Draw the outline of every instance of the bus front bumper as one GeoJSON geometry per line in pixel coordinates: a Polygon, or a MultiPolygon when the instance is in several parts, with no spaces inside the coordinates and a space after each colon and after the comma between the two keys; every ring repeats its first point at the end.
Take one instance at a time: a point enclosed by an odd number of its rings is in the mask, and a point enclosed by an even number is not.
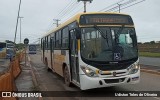
{"type": "Polygon", "coordinates": [[[81,87],[80,85],[81,90],[85,90],[95,88],[107,87],[120,85],[125,84],[134,84],[139,83],[140,79],[140,69],[137,73],[124,76],[116,77],[112,77],[106,78],[102,77],[104,78],[98,77],[89,77],[85,75],[80,75],[80,79],[81,87]]]}

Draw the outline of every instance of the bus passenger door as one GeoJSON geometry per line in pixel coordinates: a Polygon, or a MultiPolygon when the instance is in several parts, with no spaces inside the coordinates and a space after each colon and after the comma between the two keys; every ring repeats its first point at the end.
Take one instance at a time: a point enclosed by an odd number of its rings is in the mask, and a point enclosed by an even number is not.
{"type": "Polygon", "coordinates": [[[70,61],[71,71],[71,75],[73,82],[77,82],[76,83],[78,82],[79,84],[79,75],[78,60],[78,45],[77,47],[78,43],[76,37],[76,35],[75,30],[71,30],[70,33],[70,61]]]}

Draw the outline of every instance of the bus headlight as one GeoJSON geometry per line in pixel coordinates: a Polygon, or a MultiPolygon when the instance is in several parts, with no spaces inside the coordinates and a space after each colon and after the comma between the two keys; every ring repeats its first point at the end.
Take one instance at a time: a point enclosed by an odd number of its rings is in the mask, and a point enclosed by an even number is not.
{"type": "Polygon", "coordinates": [[[92,69],[87,67],[81,66],[82,71],[88,76],[91,77],[98,77],[97,73],[93,70],[92,69]]]}
{"type": "Polygon", "coordinates": [[[140,67],[141,66],[137,63],[135,63],[131,65],[128,69],[129,70],[129,74],[133,74],[137,73],[140,67]]]}

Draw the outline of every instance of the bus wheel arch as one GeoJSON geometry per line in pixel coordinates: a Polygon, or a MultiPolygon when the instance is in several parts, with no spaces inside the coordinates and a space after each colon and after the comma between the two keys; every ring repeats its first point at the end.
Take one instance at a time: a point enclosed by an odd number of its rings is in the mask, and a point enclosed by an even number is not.
{"type": "Polygon", "coordinates": [[[69,71],[66,63],[63,63],[62,70],[63,68],[63,75],[65,84],[70,87],[71,85],[71,80],[69,71]]]}

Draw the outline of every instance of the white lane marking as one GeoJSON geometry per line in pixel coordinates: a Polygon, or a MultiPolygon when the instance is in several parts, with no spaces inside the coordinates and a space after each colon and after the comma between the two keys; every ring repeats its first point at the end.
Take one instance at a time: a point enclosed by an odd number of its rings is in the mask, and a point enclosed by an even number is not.
{"type": "Polygon", "coordinates": [[[159,100],[160,100],[160,98],[156,97],[152,97],[159,100]]]}

